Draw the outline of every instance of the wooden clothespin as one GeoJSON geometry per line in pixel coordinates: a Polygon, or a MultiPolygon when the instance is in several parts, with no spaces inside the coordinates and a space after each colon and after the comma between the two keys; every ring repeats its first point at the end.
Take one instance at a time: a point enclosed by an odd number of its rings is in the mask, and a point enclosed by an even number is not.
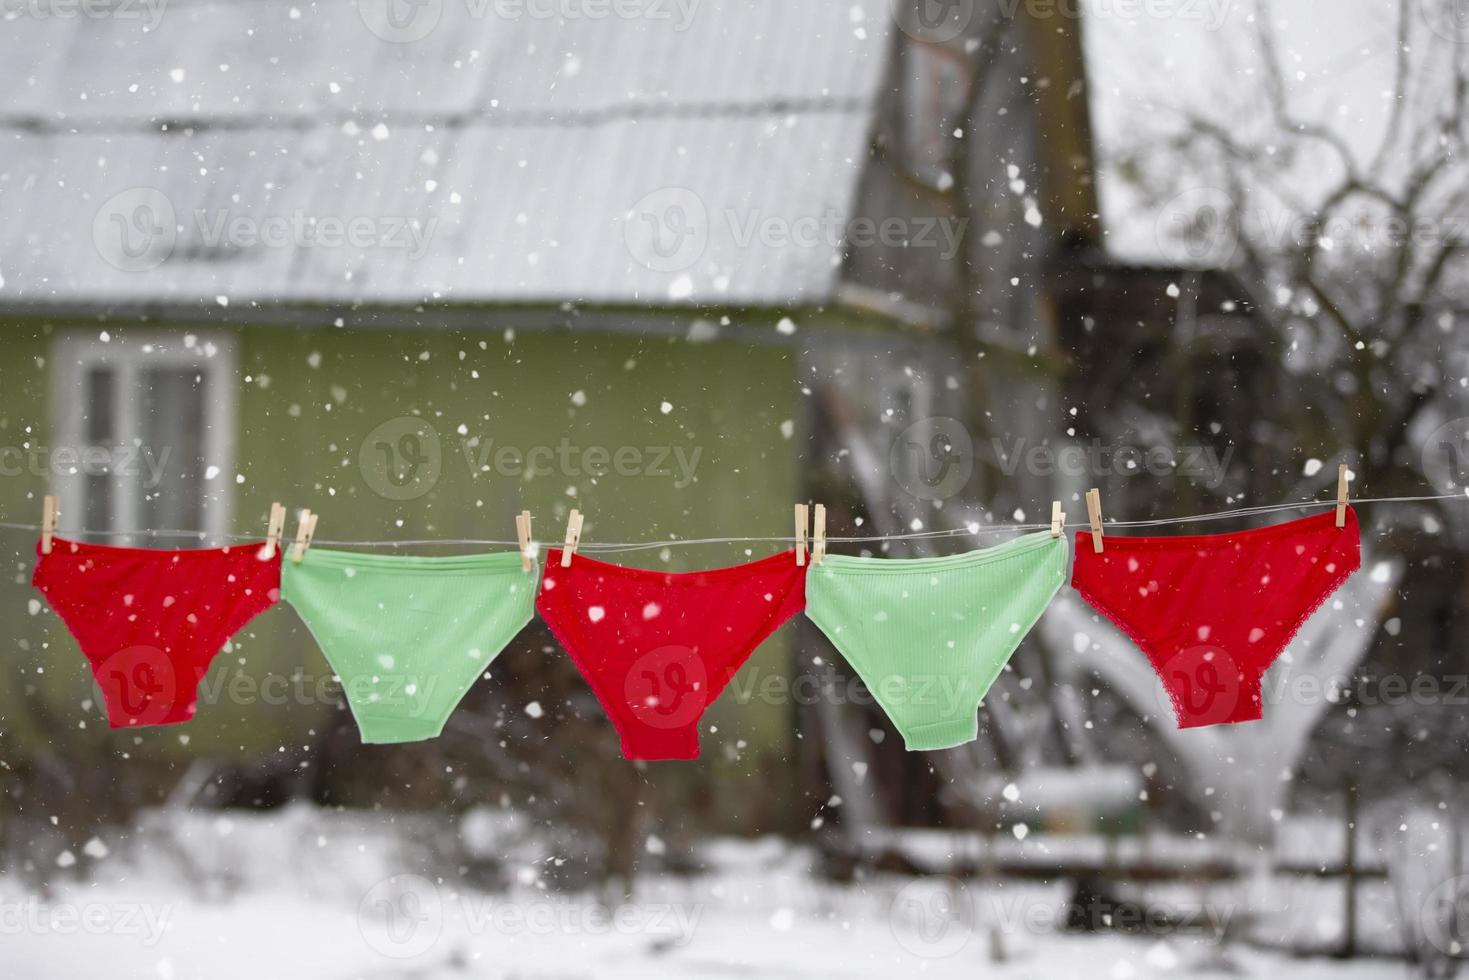
{"type": "Polygon", "coordinates": [[[808,522],[808,505],[797,503],[794,509],[796,553],[796,565],[805,567],[806,561],[806,549],[808,522]]]}
{"type": "Polygon", "coordinates": [[[1341,528],[1345,526],[1346,516],[1346,509],[1348,502],[1348,484],[1349,470],[1347,464],[1343,463],[1338,466],[1337,497],[1335,516],[1335,526],[1341,528]]]}
{"type": "Polygon", "coordinates": [[[532,517],[530,511],[525,510],[516,516],[517,535],[519,543],[523,570],[529,571],[533,568],[532,555],[532,536],[531,525],[532,517]]]}
{"type": "Polygon", "coordinates": [[[569,567],[573,556],[579,544],[582,527],[583,518],[578,510],[572,509],[569,514],[566,534],[561,557],[561,567],[569,567]]]}
{"type": "Polygon", "coordinates": [[[301,512],[298,522],[298,528],[294,547],[291,558],[294,563],[300,563],[314,536],[318,515],[312,513],[308,508],[301,512]]]}
{"type": "Polygon", "coordinates": [[[1085,496],[1092,537],[1094,552],[1103,553],[1103,542],[1102,519],[1099,489],[1093,488],[1087,492],[1085,496]]]}
{"type": "Polygon", "coordinates": [[[1060,538],[1063,530],[1064,517],[1061,500],[1053,500],[1051,519],[1051,536],[1054,538],[1060,538]]]}
{"type": "Polygon", "coordinates": [[[43,500],[43,511],[41,545],[42,554],[51,554],[53,545],[53,539],[57,526],[59,511],[59,497],[54,495],[44,495],[43,500]]]}
{"type": "Polygon", "coordinates": [[[814,505],[813,534],[813,544],[811,554],[812,565],[821,565],[826,549],[826,510],[823,504],[814,505]]]}
{"type": "Polygon", "coordinates": [[[282,503],[272,501],[268,523],[267,540],[260,556],[264,559],[272,559],[280,548],[287,516],[286,509],[282,503]]]}

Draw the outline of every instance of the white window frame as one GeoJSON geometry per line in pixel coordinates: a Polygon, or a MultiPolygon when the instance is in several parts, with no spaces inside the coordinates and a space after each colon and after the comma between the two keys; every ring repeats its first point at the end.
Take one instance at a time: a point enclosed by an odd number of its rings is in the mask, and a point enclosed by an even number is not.
{"type": "MultiPolygon", "coordinates": [[[[200,445],[205,467],[217,467],[218,474],[201,502],[202,527],[183,529],[201,531],[210,543],[227,543],[233,509],[238,391],[237,355],[233,336],[183,331],[152,332],[105,339],[100,334],[61,333],[53,340],[51,355],[52,417],[55,429],[50,470],[60,502],[59,533],[75,535],[84,529],[87,477],[79,466],[59,467],[53,453],[63,446],[74,453],[89,445],[84,401],[87,373],[98,366],[112,368],[116,378],[116,442],[132,446],[141,438],[142,372],[149,369],[193,368],[207,379],[200,445]]],[[[108,527],[84,530],[114,532],[91,540],[101,543],[128,544],[163,548],[189,546],[189,539],[155,538],[140,534],[141,488],[136,478],[114,478],[108,527]]]]}

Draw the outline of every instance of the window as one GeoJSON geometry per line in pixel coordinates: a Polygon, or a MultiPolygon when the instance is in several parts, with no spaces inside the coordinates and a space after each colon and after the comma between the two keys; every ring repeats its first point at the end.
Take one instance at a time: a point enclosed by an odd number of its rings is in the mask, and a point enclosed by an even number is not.
{"type": "Polygon", "coordinates": [[[107,543],[176,547],[189,545],[188,538],[152,538],[136,533],[145,529],[202,530],[213,541],[222,541],[229,528],[234,468],[234,433],[237,378],[233,345],[228,339],[181,334],[120,338],[63,336],[56,341],[53,363],[56,437],[50,451],[50,466],[62,504],[61,533],[81,530],[118,532],[107,543]]]}
{"type": "Polygon", "coordinates": [[[965,128],[972,85],[969,66],[962,54],[939,45],[911,41],[903,47],[900,132],[902,169],[912,178],[934,189],[945,191],[952,185],[958,158],[959,131],[965,128]]]}

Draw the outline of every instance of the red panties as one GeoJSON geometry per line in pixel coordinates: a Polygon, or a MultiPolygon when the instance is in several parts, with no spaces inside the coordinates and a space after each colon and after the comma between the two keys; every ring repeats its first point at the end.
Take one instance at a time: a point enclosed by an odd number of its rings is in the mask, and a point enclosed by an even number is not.
{"type": "Polygon", "coordinates": [[[56,537],[51,554],[40,553],[33,581],[71,632],[87,658],[103,696],[111,728],[181,723],[192,719],[196,709],[197,687],[217,652],[230,637],[279,598],[280,552],[269,559],[258,558],[264,542],[227,548],[173,551],[121,548],[79,543],[56,537]]]}
{"type": "Polygon", "coordinates": [[[1088,531],[1077,534],[1072,585],[1089,603],[1131,637],[1148,658],[1170,696],[1180,728],[1257,720],[1262,717],[1261,678],[1306,620],[1360,566],[1360,535],[1356,514],[1349,507],[1345,527],[1336,528],[1334,511],[1261,529],[1224,534],[1170,537],[1105,536],[1103,554],[1095,553],[1088,531]]]}
{"type": "Polygon", "coordinates": [[[535,606],[590,685],[619,734],[625,758],[647,760],[693,759],[699,756],[698,725],[702,715],[760,643],[805,606],[805,567],[797,565],[792,551],[738,566],[691,573],[671,573],[627,568],[575,555],[570,567],[561,567],[561,551],[551,548],[535,606]]]}

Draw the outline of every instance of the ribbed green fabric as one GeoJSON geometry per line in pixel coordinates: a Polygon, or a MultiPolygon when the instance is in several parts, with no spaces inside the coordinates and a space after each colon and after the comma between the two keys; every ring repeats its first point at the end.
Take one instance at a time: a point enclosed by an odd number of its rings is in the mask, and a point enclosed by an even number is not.
{"type": "Polygon", "coordinates": [[[310,548],[298,564],[287,553],[282,563],[281,593],[303,619],[340,681],[365,743],[407,742],[436,737],[459,701],[496,656],[532,617],[538,570],[524,571],[519,552],[447,557],[424,557],[352,553],[310,548]]]}
{"type": "Polygon", "coordinates": [[[977,706],[1066,578],[1068,555],[1067,539],[1042,531],[987,549],[941,558],[887,559],[829,555],[808,571],[806,613],[846,658],[904,738],[908,751],[948,748],[977,738],[977,706]]]}

